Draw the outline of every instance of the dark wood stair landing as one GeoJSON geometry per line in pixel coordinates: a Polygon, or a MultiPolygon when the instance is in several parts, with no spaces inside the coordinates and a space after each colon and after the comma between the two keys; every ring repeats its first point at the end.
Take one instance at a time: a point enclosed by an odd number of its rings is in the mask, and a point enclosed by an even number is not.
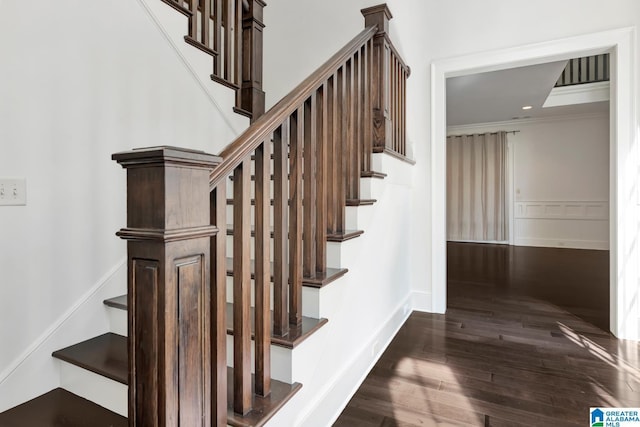
{"type": "Polygon", "coordinates": [[[0,414],[0,426],[5,427],[127,427],[128,423],[126,418],[65,390],[57,388],[47,393],[4,412],[0,414]]]}

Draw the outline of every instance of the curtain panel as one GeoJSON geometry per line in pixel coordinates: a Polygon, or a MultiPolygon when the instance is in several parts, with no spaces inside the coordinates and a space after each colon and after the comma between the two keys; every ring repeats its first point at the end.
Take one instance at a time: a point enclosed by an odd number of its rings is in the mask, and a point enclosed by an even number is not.
{"type": "Polygon", "coordinates": [[[506,131],[494,133],[454,136],[447,137],[447,239],[462,241],[508,241],[506,210],[506,182],[507,156],[506,131]]]}

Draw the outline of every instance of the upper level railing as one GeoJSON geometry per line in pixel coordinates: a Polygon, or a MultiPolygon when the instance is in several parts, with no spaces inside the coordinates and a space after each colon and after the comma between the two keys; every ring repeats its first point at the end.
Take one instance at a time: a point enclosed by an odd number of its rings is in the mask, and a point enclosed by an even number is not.
{"type": "Polygon", "coordinates": [[[555,85],[555,87],[560,87],[574,85],[600,82],[609,80],[609,54],[602,54],[585,57],[570,59],[555,85]]]}
{"type": "Polygon", "coordinates": [[[374,8],[365,9],[365,25],[387,26],[374,37],[373,48],[374,63],[379,65],[373,69],[371,78],[375,83],[372,87],[373,123],[373,146],[374,152],[381,152],[385,151],[405,157],[407,153],[406,148],[406,81],[410,74],[410,69],[404,62],[390,40],[388,31],[388,22],[392,17],[388,9],[382,17],[378,14],[367,14],[367,10],[376,10],[374,8]]]}
{"type": "Polygon", "coordinates": [[[262,89],[262,52],[263,8],[267,5],[261,0],[161,0],[189,17],[188,35],[184,37],[186,42],[213,56],[213,80],[235,89],[237,94],[236,111],[255,118],[264,113],[264,93],[262,89]]]}
{"type": "Polygon", "coordinates": [[[270,339],[287,336],[302,328],[302,281],[322,281],[327,275],[327,237],[345,235],[345,205],[366,202],[360,199],[360,176],[371,176],[371,154],[378,148],[401,157],[405,156],[405,80],[409,73],[386,34],[391,15],[385,4],[363,10],[366,28],[336,54],[257,120],[218,156],[164,147],[117,154],[113,157],[128,169],[128,227],[118,234],[129,241],[129,282],[130,374],[130,416],[134,425],[141,425],[146,411],[157,413],[159,417],[189,417],[180,425],[199,426],[234,424],[231,419],[251,413],[256,397],[271,395],[270,339]],[[227,277],[233,281],[233,375],[227,379],[226,323],[227,277]],[[255,342],[255,374],[252,379],[251,346],[252,328],[255,342]],[[231,253],[227,253],[227,229],[233,237],[231,253]],[[273,316],[269,306],[273,291],[273,316]],[[232,391],[227,401],[227,384],[232,391]],[[255,303],[251,305],[252,285],[255,303]]]}

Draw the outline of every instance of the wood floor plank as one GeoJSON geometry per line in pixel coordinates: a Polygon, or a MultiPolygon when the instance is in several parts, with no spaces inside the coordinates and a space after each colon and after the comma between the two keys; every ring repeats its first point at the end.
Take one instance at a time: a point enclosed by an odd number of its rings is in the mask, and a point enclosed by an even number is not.
{"type": "Polygon", "coordinates": [[[530,248],[452,243],[448,244],[448,309],[446,314],[412,313],[336,422],[336,426],[510,426],[586,426],[590,406],[640,407],[640,346],[635,342],[617,340],[608,332],[608,252],[546,248],[530,248]]]}

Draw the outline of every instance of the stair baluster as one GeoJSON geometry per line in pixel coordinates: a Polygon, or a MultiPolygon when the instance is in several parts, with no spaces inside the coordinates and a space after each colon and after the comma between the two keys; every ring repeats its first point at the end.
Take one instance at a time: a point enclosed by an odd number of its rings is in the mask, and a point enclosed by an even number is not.
{"type": "Polygon", "coordinates": [[[233,407],[236,413],[244,415],[250,411],[252,402],[251,389],[251,331],[250,320],[251,294],[250,290],[251,282],[250,259],[251,225],[250,174],[251,176],[249,161],[245,160],[234,169],[233,196],[233,288],[234,362],[234,398],[233,407]]]}
{"type": "Polygon", "coordinates": [[[212,309],[211,324],[211,349],[212,359],[211,392],[212,425],[223,426],[227,425],[227,388],[228,384],[227,369],[227,340],[226,320],[227,300],[226,279],[227,275],[226,260],[226,215],[227,203],[225,186],[217,186],[210,194],[210,223],[218,228],[215,238],[211,239],[211,258],[212,278],[211,305],[212,309]]]}
{"type": "Polygon", "coordinates": [[[271,210],[270,203],[271,157],[271,144],[267,142],[262,142],[255,152],[255,287],[255,390],[257,395],[266,396],[270,395],[271,367],[270,347],[271,339],[271,312],[270,308],[271,282],[270,249],[271,238],[270,227],[271,210]]]}
{"type": "Polygon", "coordinates": [[[289,125],[288,121],[279,126],[276,130],[273,137],[274,151],[274,334],[281,336],[287,335],[289,331],[288,304],[288,285],[289,281],[288,258],[289,245],[288,236],[288,200],[289,196],[288,177],[288,165],[289,125]]]}

